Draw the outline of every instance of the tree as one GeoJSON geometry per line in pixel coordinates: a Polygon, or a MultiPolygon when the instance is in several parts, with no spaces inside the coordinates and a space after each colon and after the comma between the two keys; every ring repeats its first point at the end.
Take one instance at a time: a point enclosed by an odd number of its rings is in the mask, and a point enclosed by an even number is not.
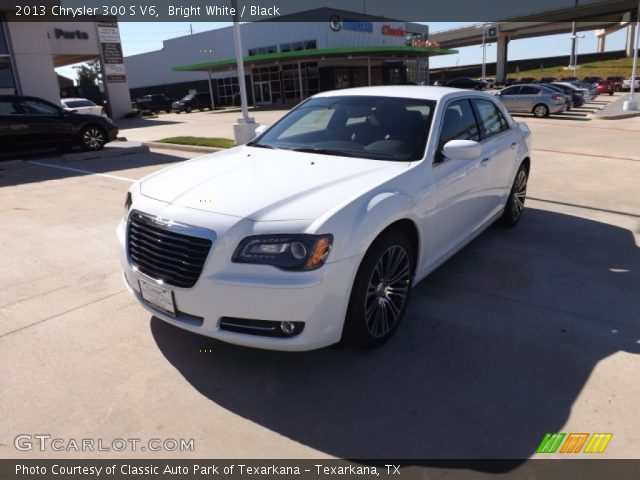
{"type": "Polygon", "coordinates": [[[74,68],[76,68],[78,77],[77,76],[78,86],[88,86],[95,85],[100,78],[101,77],[100,64],[98,60],[92,60],[74,68]]]}

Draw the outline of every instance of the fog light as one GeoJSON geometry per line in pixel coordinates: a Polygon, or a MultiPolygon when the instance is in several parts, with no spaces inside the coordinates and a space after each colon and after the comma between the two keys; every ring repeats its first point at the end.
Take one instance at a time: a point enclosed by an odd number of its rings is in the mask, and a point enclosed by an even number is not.
{"type": "Polygon", "coordinates": [[[294,323],[285,321],[284,321],[280,323],[280,328],[283,334],[287,336],[293,335],[296,327],[294,323]]]}

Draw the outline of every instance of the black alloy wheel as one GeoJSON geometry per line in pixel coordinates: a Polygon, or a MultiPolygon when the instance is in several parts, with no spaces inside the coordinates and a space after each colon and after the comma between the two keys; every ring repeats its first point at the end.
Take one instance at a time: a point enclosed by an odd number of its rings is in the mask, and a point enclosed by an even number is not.
{"type": "Polygon", "coordinates": [[[375,241],[365,256],[359,268],[352,290],[343,335],[345,342],[360,348],[371,348],[381,345],[392,336],[403,317],[410,296],[414,267],[414,255],[410,244],[405,235],[394,230],[384,234],[375,241]]]}

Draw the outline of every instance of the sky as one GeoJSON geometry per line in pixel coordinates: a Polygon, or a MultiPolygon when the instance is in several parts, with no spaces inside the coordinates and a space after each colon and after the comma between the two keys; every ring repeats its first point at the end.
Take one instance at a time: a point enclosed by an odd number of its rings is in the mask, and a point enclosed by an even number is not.
{"type": "MultiPolygon", "coordinates": [[[[191,24],[186,22],[149,23],[147,22],[120,22],[120,29],[123,51],[125,56],[162,49],[162,41],[168,39],[190,34],[190,25],[193,29],[193,33],[201,32],[230,25],[230,23],[212,23],[198,22],[191,24]]],[[[570,33],[565,34],[510,41],[508,51],[509,61],[531,58],[564,55],[569,55],[571,43],[570,33]]],[[[430,61],[430,68],[438,68],[459,65],[478,64],[482,62],[482,50],[481,46],[459,48],[459,53],[445,56],[433,57],[430,61]]],[[[580,62],[580,54],[597,52],[597,40],[593,31],[583,32],[584,37],[578,40],[578,65],[580,62]]],[[[626,29],[622,29],[606,37],[606,51],[625,49],[626,29]]],[[[471,22],[436,22],[428,24],[431,32],[435,32],[460,27],[471,24],[471,22]]],[[[496,43],[487,45],[487,63],[496,62],[496,43]]],[[[72,66],[68,66],[57,69],[59,74],[75,79],[77,75],[72,66]]]]}

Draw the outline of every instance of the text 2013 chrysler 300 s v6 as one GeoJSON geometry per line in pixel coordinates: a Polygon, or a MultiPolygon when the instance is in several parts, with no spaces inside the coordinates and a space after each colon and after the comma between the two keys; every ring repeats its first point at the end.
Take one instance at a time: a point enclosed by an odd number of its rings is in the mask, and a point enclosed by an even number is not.
{"type": "Polygon", "coordinates": [[[141,305],[161,319],[183,329],[240,345],[277,350],[311,350],[344,340],[359,347],[378,346],[392,335],[404,314],[412,287],[497,219],[514,226],[522,216],[530,164],[530,129],[515,122],[498,100],[486,94],[439,87],[405,86],[362,88],[323,93],[306,100],[247,145],[190,160],[151,175],[134,184],[127,195],[125,217],[117,228],[126,285],[141,305]]]}

